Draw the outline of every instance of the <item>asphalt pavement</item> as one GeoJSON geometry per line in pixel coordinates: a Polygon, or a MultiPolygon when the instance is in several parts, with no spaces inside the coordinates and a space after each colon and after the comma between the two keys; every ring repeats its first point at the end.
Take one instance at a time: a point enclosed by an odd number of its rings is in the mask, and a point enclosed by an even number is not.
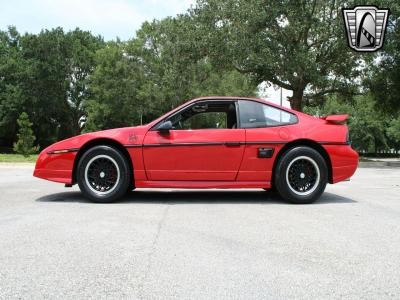
{"type": "Polygon", "coordinates": [[[173,190],[137,190],[117,204],[95,204],[85,201],[77,187],[66,189],[63,185],[32,178],[33,165],[0,164],[0,299],[275,299],[400,299],[400,168],[360,168],[350,182],[329,185],[319,201],[310,205],[293,205],[285,203],[275,195],[261,190],[213,190],[203,191],[173,190]]]}

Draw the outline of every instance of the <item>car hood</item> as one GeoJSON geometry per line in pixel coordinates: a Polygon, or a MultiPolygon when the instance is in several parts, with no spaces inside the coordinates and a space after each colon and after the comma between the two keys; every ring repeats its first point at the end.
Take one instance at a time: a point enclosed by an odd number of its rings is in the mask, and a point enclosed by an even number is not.
{"type": "Polygon", "coordinates": [[[131,145],[138,144],[142,143],[145,133],[147,132],[148,126],[142,125],[143,126],[128,127],[112,129],[94,132],[87,133],[72,137],[55,143],[44,149],[42,152],[47,152],[61,150],[75,149],[79,149],[85,144],[90,141],[97,139],[108,139],[122,144],[123,145],[131,145]]]}

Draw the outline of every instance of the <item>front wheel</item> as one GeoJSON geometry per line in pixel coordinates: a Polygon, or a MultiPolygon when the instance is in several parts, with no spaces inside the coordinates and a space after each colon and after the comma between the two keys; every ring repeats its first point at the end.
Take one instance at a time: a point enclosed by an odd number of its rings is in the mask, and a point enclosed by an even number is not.
{"type": "Polygon", "coordinates": [[[296,204],[306,204],[311,203],[318,199],[324,191],[328,180],[327,164],[321,154],[312,148],[302,146],[290,149],[286,152],[283,155],[278,162],[274,175],[274,184],[279,194],[285,199],[296,204]]]}
{"type": "Polygon", "coordinates": [[[111,147],[102,145],[104,146],[95,146],[84,153],[79,162],[77,173],[77,179],[81,192],[89,199],[94,202],[105,203],[116,201],[124,195],[125,195],[130,184],[130,170],[126,158],[117,150],[111,147]]]}

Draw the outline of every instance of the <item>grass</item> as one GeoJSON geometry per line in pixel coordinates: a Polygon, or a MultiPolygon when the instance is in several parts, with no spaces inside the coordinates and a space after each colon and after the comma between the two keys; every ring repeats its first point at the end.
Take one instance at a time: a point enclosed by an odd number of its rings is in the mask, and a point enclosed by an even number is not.
{"type": "Polygon", "coordinates": [[[371,162],[372,160],[362,156],[360,156],[359,159],[360,162],[371,162]]]}
{"type": "Polygon", "coordinates": [[[36,162],[38,155],[31,155],[27,157],[22,156],[24,155],[16,154],[1,154],[0,152],[0,163],[31,163],[36,162]]]}

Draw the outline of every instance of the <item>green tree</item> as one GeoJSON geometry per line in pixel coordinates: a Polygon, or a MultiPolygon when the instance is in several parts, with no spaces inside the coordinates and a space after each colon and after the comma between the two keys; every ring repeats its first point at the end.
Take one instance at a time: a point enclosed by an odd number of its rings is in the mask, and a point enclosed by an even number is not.
{"type": "Polygon", "coordinates": [[[137,38],[132,40],[128,44],[129,50],[141,58],[143,73],[143,80],[139,90],[140,97],[143,101],[143,111],[145,116],[154,113],[160,114],[173,108],[187,100],[195,97],[209,95],[227,95],[248,96],[255,95],[257,84],[246,74],[241,74],[231,66],[222,68],[212,63],[210,59],[203,50],[198,40],[197,26],[189,15],[181,15],[175,18],[167,18],[160,21],[145,22],[137,33],[137,38]]]}
{"type": "Polygon", "coordinates": [[[89,80],[90,97],[86,105],[87,113],[87,121],[85,131],[90,131],[127,126],[140,123],[141,113],[140,109],[141,101],[138,97],[138,90],[141,83],[141,76],[142,72],[138,57],[133,56],[130,52],[127,51],[125,43],[118,41],[108,43],[105,48],[98,50],[96,54],[96,67],[89,80]]]}
{"type": "Polygon", "coordinates": [[[365,79],[364,83],[372,92],[376,100],[378,107],[395,116],[400,110],[400,103],[399,99],[400,91],[400,2],[389,1],[389,3],[386,3],[386,7],[390,7],[390,15],[388,21],[388,27],[386,32],[385,45],[378,53],[376,63],[372,65],[371,71],[365,79]]]}
{"type": "Polygon", "coordinates": [[[22,55],[21,44],[21,37],[15,27],[9,27],[7,31],[0,31],[0,143],[11,145],[15,138],[18,129],[16,120],[22,111],[24,102],[23,91],[21,87],[21,75],[24,71],[25,65],[22,55]]]}
{"type": "Polygon", "coordinates": [[[398,116],[391,121],[387,130],[388,135],[394,142],[397,147],[396,149],[399,149],[400,147],[400,113],[398,116]]]}
{"type": "Polygon", "coordinates": [[[374,99],[370,94],[356,96],[350,101],[344,101],[336,96],[329,96],[324,104],[318,107],[305,107],[305,112],[318,116],[323,116],[333,114],[349,114],[350,117],[348,122],[352,144],[354,148],[360,151],[375,152],[388,149],[388,139],[386,134],[386,130],[390,121],[390,117],[383,112],[376,109],[376,103],[374,99]]]}
{"type": "Polygon", "coordinates": [[[232,68],[228,69],[220,69],[213,66],[208,58],[197,54],[195,47],[196,43],[193,24],[188,16],[179,16],[175,18],[167,18],[160,21],[145,22],[137,33],[137,37],[127,42],[109,42],[107,46],[96,53],[96,67],[89,79],[89,90],[90,96],[86,106],[87,114],[87,122],[84,130],[88,131],[140,124],[150,121],[159,115],[194,97],[209,95],[254,95],[256,90],[256,84],[246,75],[240,73],[232,68]]]}
{"type": "Polygon", "coordinates": [[[22,52],[25,63],[25,69],[20,78],[24,101],[23,110],[29,114],[33,123],[33,129],[35,134],[38,138],[38,142],[42,145],[47,145],[61,139],[71,135],[71,123],[68,117],[69,113],[68,109],[67,96],[68,83],[66,79],[69,71],[69,66],[67,58],[68,46],[64,31],[60,28],[49,30],[44,30],[37,34],[26,34],[21,39],[22,52]]]}
{"type": "Polygon", "coordinates": [[[99,36],[93,36],[90,32],[81,30],[77,28],[73,31],[68,32],[65,37],[68,44],[68,51],[66,59],[68,63],[68,71],[67,80],[68,84],[66,94],[67,92],[67,103],[70,111],[68,115],[72,129],[72,135],[76,135],[80,133],[80,120],[86,114],[85,105],[90,96],[90,92],[88,86],[88,80],[95,68],[96,63],[95,60],[96,51],[104,47],[104,40],[99,36]]]}
{"type": "Polygon", "coordinates": [[[34,146],[35,139],[36,139],[31,128],[33,124],[29,120],[28,114],[26,112],[22,112],[17,121],[19,127],[19,131],[17,135],[18,139],[16,143],[15,142],[13,147],[14,151],[27,157],[28,156],[35,153],[39,150],[39,146],[34,146]]]}
{"type": "Polygon", "coordinates": [[[191,12],[191,17],[200,25],[197,34],[202,46],[215,63],[226,65],[233,65],[239,72],[252,75],[258,83],[265,81],[294,92],[290,100],[292,108],[301,111],[303,106],[304,98],[309,102],[327,94],[335,92],[353,93],[355,88],[349,79],[358,76],[360,55],[348,48],[345,36],[341,9],[352,5],[346,1],[321,1],[313,0],[303,1],[285,0],[275,1],[253,0],[229,0],[225,1],[213,0],[199,0],[196,7],[191,12]]]}
{"type": "Polygon", "coordinates": [[[97,49],[102,48],[102,38],[92,36],[89,32],[85,32],[78,29],[65,33],[61,27],[50,30],[44,30],[37,34],[27,34],[22,37],[21,41],[23,56],[26,62],[25,71],[22,75],[21,84],[25,100],[24,110],[28,111],[34,123],[34,131],[38,137],[38,142],[43,145],[47,145],[58,140],[72,136],[80,133],[79,120],[84,113],[84,104],[88,97],[87,80],[94,68],[94,56],[97,49]]]}

